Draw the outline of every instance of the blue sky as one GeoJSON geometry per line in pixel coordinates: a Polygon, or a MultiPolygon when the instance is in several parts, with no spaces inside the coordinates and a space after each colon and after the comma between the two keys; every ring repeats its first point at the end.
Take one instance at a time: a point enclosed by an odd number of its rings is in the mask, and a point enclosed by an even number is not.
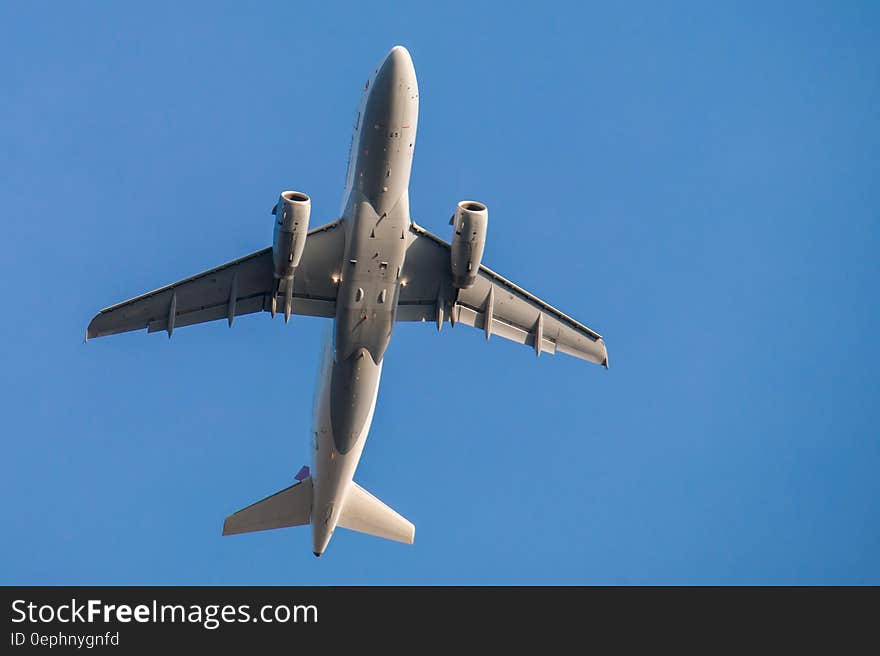
{"type": "Polygon", "coordinates": [[[490,3],[256,3],[11,3],[0,5],[0,187],[3,229],[0,283],[7,311],[0,325],[0,412],[2,416],[0,583],[527,584],[754,584],[880,583],[880,414],[877,288],[880,281],[880,11],[876,3],[567,3],[517,8],[490,3]],[[287,485],[308,456],[308,432],[323,320],[295,316],[288,325],[263,315],[178,330],[172,340],[141,332],[81,343],[88,320],[102,307],[264,247],[272,237],[270,209],[281,189],[300,189],[312,195],[314,226],[338,216],[350,133],[362,83],[392,44],[409,48],[419,77],[421,111],[411,190],[413,219],[443,237],[456,201],[473,197],[488,204],[491,218],[484,262],[605,335],[611,370],[561,356],[536,358],[528,349],[461,327],[438,334],[430,325],[399,325],[388,350],[378,408],[356,480],[417,524],[412,547],[339,530],[323,559],[314,559],[306,528],[221,539],[223,516],[287,485]]]}

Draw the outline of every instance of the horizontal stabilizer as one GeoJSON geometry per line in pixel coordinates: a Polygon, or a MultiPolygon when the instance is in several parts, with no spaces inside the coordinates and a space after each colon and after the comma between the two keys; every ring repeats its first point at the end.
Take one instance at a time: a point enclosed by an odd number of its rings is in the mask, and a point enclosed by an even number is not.
{"type": "Polygon", "coordinates": [[[391,540],[412,544],[414,540],[415,528],[413,524],[361,487],[352,481],[339,517],[337,526],[391,540]]]}
{"type": "Polygon", "coordinates": [[[223,535],[237,534],[309,524],[312,504],[312,478],[306,479],[249,506],[227,517],[224,523],[223,535]]]}

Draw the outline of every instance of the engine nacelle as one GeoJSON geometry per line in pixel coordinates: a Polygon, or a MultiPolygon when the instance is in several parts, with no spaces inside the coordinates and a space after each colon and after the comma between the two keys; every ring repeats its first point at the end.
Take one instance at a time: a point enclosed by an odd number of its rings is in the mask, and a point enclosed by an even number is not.
{"type": "Polygon", "coordinates": [[[450,222],[454,230],[451,245],[451,261],[452,283],[455,288],[466,289],[474,284],[480,265],[484,249],[487,231],[488,219],[488,210],[484,204],[474,201],[460,201],[450,222]]]}
{"type": "Polygon", "coordinates": [[[273,242],[273,261],[275,278],[291,278],[300,261],[305,245],[308,230],[310,213],[310,198],[304,193],[293,191],[283,191],[274,210],[276,217],[273,242]]]}

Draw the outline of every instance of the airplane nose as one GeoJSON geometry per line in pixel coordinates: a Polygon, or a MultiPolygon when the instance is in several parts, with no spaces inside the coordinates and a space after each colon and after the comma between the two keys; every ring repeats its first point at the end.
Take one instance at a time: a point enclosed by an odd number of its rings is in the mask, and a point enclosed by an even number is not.
{"type": "Polygon", "coordinates": [[[388,76],[392,79],[400,80],[402,78],[407,78],[414,75],[414,66],[410,55],[405,47],[398,45],[392,48],[386,57],[380,69],[378,77],[388,76]]]}
{"type": "Polygon", "coordinates": [[[392,60],[398,65],[412,64],[412,60],[408,51],[403,45],[395,45],[390,51],[386,59],[388,60],[392,60]]]}

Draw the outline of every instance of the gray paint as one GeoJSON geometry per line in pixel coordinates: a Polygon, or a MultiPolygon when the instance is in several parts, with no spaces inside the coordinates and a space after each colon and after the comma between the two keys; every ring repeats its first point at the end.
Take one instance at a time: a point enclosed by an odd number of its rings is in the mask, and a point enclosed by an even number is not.
{"type": "Polygon", "coordinates": [[[274,277],[288,279],[293,277],[296,268],[300,262],[305,245],[307,237],[311,206],[310,199],[306,194],[294,191],[286,191],[281,194],[274,213],[276,217],[273,235],[273,255],[274,277]]]}
{"type": "Polygon", "coordinates": [[[455,288],[466,289],[473,286],[480,267],[486,239],[488,219],[488,211],[485,205],[476,201],[460,201],[450,222],[453,227],[453,234],[450,251],[450,263],[452,278],[452,283],[455,288]]]}
{"type": "Polygon", "coordinates": [[[334,445],[340,454],[347,454],[360,436],[374,397],[374,390],[379,385],[380,368],[373,360],[366,348],[362,347],[344,360],[334,362],[331,372],[331,422],[334,445]]]}
{"type": "Polygon", "coordinates": [[[307,233],[310,206],[306,194],[284,192],[275,207],[273,246],[101,311],[88,325],[87,338],[146,328],[150,332],[166,330],[170,338],[176,327],[226,318],[231,328],[236,315],[275,310],[280,297],[286,318],[292,313],[335,318],[324,348],[314,415],[312,465],[302,482],[228,517],[224,533],[237,533],[310,523],[314,551],[317,556],[324,551],[337,525],[405,542],[413,542],[415,526],[354,483],[353,478],[372,421],[384,357],[396,321],[434,321],[439,331],[447,320],[483,329],[487,340],[493,335],[531,346],[537,354],[563,352],[607,366],[607,353],[601,336],[481,264],[489,214],[477,201],[461,201],[453,218],[452,245],[410,222],[408,189],[418,116],[418,89],[412,61],[405,48],[394,47],[366,85],[352,140],[341,218],[307,233]]]}

